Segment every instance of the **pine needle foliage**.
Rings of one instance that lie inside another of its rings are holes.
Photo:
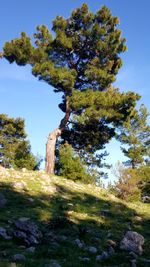
[[[62,93],[62,100],[58,107],[65,113],[68,106],[70,117],[62,131],[61,138],[67,141],[76,149],[86,149],[90,154],[102,148],[115,134],[115,128],[127,118],[135,107],[137,100],[141,97],[133,92],[122,93],[111,85],[116,79],[116,75],[122,65],[120,54],[126,51],[126,41],[118,27],[119,21],[118,17],[112,15],[110,10],[105,6],[99,9],[95,14],[90,11],[87,4],[83,4],[82,6],[73,10],[69,18],[58,16],[53,20],[52,32],[44,25],[39,25],[34,35],[34,44],[32,40],[24,31],[20,37],[5,43],[3,50],[3,56],[11,63],[15,62],[21,66],[28,64],[32,66],[32,74],[40,80],[52,86],[54,92],[58,92]]]

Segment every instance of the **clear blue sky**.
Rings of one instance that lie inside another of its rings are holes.
[[[0,60],[0,113],[4,113],[14,117],[21,117],[25,118],[26,124],[26,131],[32,146],[33,153],[43,155],[45,154],[45,145],[48,134],[51,130],[58,126],[62,114],[58,107],[60,95],[52,93],[52,88],[43,82],[39,82],[36,78],[31,75],[31,71],[29,66],[25,67],[20,67],[14,64],[10,65],[6,60]],[[117,77],[116,85],[122,90],[132,90],[138,92],[142,97],[141,102],[145,104],[150,112],[150,0],[128,0],[124,1],[116,0],[108,0],[98,1],[88,0],[86,2],[94,13],[99,8],[104,4],[109,7],[113,15],[120,17],[120,27],[123,31],[123,35],[127,40],[128,51],[122,55],[124,64]],[[1,27],[0,36],[0,50],[1,52],[4,42],[19,36],[20,32],[24,31],[31,36],[35,31],[36,25],[45,24],[51,28],[51,21],[58,15],[68,17],[71,11],[75,8],[82,5],[84,1],[78,0],[75,1],[71,0],[28,0],[24,1],[16,0],[6,0],[1,2],[1,8],[0,23]],[[114,142],[110,142],[109,149],[110,154],[109,159],[110,163],[121,160],[122,156],[119,150],[119,146]]]

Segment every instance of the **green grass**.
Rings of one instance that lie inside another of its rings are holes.
[[[33,254],[26,252],[26,248],[19,245],[12,240],[8,241],[0,238],[0,267],[11,267],[11,258],[14,254],[21,253],[26,256],[26,262],[21,265],[17,264],[16,267],[43,267],[53,259],[57,261],[62,267],[84,267],[82,266],[93,267],[103,266],[107,267],[112,266],[126,267],[130,266],[129,253],[119,250],[119,243],[126,231],[130,229],[138,232],[145,237],[144,253],[138,257],[137,263],[139,267],[149,266],[144,264],[142,259],[150,259],[150,234],[149,230],[150,222],[150,205],[138,202],[130,203],[122,201],[115,197],[106,190],[93,186],[67,180],[61,177],[48,177],[42,172],[33,172],[29,171],[21,172],[10,170],[5,173],[0,172],[0,193],[4,194],[7,200],[7,204],[5,208],[0,209],[0,227],[4,227],[8,229],[12,227],[10,220],[13,221],[20,217],[29,217],[36,223],[45,235],[44,239],[36,248]],[[108,248],[109,238],[116,242],[115,254],[108,259],[101,262],[96,262],[96,255],[99,255],[104,250]],[[86,247],[93,246],[97,248],[98,253],[92,254],[87,250],[82,248],[78,248],[74,241],[78,238],[83,241]],[[14,189],[13,185],[14,181],[18,182],[22,181],[26,183],[25,190]],[[80,257],[88,257],[90,262],[81,262]],[[109,212],[106,217],[102,214],[102,210],[108,210]]]

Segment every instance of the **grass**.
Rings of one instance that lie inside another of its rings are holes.
[[[12,256],[19,253],[26,255],[26,262],[20,265],[16,263],[16,267],[43,267],[54,259],[63,267],[84,267],[82,266],[93,267],[103,266],[108,267],[113,266],[126,267],[130,266],[130,262],[129,253],[119,250],[119,243],[126,231],[130,229],[143,235],[145,239],[144,251],[142,255],[138,257],[137,264],[138,267],[150,266],[150,263],[144,263],[144,259],[150,259],[150,234],[149,230],[150,220],[150,211],[149,204],[138,202],[130,203],[122,201],[111,194],[108,191],[92,185],[86,185],[79,182],[75,182],[59,177],[49,177],[42,172],[20,171],[0,171],[0,193],[6,196],[7,202],[6,207],[0,209],[0,227],[4,227],[9,230],[12,226],[11,222],[21,217],[27,217],[32,219],[39,227],[44,234],[42,241],[36,248],[34,253],[27,252],[25,247],[19,245],[13,240],[9,240],[0,239],[0,267],[15,267],[10,265]],[[115,254],[107,259],[100,262],[96,262],[96,256],[108,248],[110,238],[116,243]],[[14,188],[14,182],[19,182],[22,181],[25,183],[25,188],[21,189]],[[84,242],[84,248],[79,248],[75,243],[76,238]],[[91,254],[87,248],[91,246],[97,247],[97,254]],[[90,258],[88,262],[81,262],[82,257]],[[102,212],[106,210],[106,214]]]

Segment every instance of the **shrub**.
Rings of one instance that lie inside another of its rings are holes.
[[[150,202],[150,165],[144,165],[146,166],[142,166],[139,170],[139,181],[138,186],[141,192],[141,198],[145,197],[146,196],[149,201],[147,202]]]
[[[94,179],[94,175],[93,178],[89,173],[88,175],[86,167],[83,163],[80,158],[74,151],[71,145],[66,142],[65,144],[60,145],[58,158],[57,169],[57,174],[58,174],[72,180],[82,180],[82,181],[87,183],[92,181]]]
[[[114,172],[116,177],[118,178],[118,180],[115,184],[114,188],[117,195],[119,197],[122,199],[127,200],[139,200],[140,198],[140,190],[138,186],[139,182],[139,173],[138,169],[127,168],[122,165],[119,162]]]

